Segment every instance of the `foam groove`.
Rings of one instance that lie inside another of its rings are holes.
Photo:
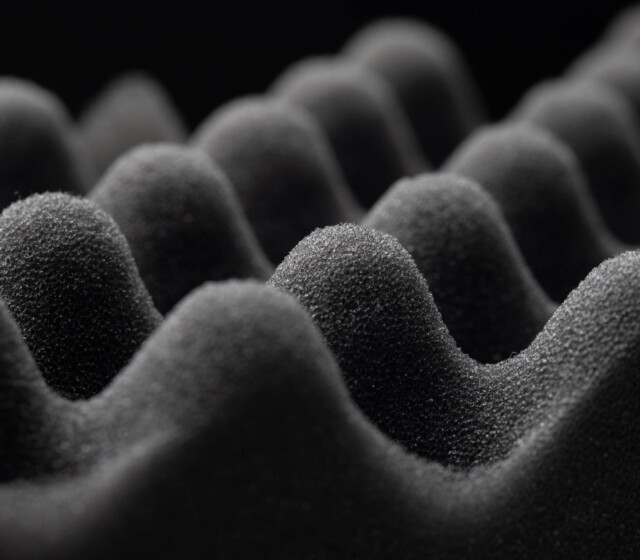
[[[481,129],[469,137],[454,153],[445,168],[478,181],[497,201],[524,256],[536,277],[548,294],[557,301],[562,301],[590,271],[606,259],[624,250],[624,246],[614,238],[604,223],[581,168],[572,151],[541,128],[521,123],[506,123]]]
[[[476,184],[459,176],[444,174],[426,175],[398,182],[370,211],[362,225],[393,235],[412,256],[418,268],[426,279],[445,324],[461,349],[480,362],[497,362],[525,348],[542,328],[555,308],[533,277],[523,259],[498,207]]]
[[[229,178],[236,191],[259,241],[272,262],[279,263],[297,242],[316,227],[359,219],[362,212],[350,193],[336,159],[318,125],[303,111],[283,102],[259,98],[249,98],[236,101],[215,111],[196,131],[192,140],[193,145],[207,153]]]
[[[611,231],[624,242],[635,243],[640,242],[640,230],[638,226],[640,215],[640,136],[634,124],[633,109],[624,98],[609,88],[596,83],[566,83],[544,84],[529,92],[515,110],[513,117],[545,128],[567,144],[575,153],[589,182],[589,186],[607,224]]]

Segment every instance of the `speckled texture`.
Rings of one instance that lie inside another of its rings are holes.
[[[302,61],[294,65],[278,78],[271,89],[276,95],[308,111],[317,121],[325,133],[343,170],[348,183],[361,204],[368,209],[397,179],[426,171],[429,167],[418,146],[418,142],[403,110],[392,91],[383,79],[352,62],[337,58],[319,57]]]
[[[362,212],[349,190],[333,153],[319,126],[303,111],[289,104],[264,98],[253,97],[235,101],[215,111],[196,131],[192,140],[193,145],[207,153],[229,178],[236,191],[259,241],[272,262],[278,264],[295,244],[316,227],[360,219]]]
[[[521,123],[508,123],[484,128],[471,135],[455,152],[445,165],[447,169],[476,180],[499,204],[518,244],[537,279],[552,298],[560,302],[590,271],[604,260],[623,250],[624,246],[614,238],[604,223],[579,164],[570,149],[541,128]]]
[[[502,326],[510,337],[527,325],[527,298],[538,294],[495,204],[482,188],[453,175],[427,175],[398,183],[376,206],[365,221],[394,226],[417,260],[396,239],[379,231],[347,224],[314,231],[277,267],[269,286],[253,281],[208,283],[190,293],[160,322],[117,225],[90,202],[65,195],[37,195],[7,209],[0,218],[0,556],[3,560],[221,559],[345,560],[359,558],[404,560],[635,559],[640,549],[640,252],[627,252],[600,264],[564,300],[527,348],[497,364],[481,364],[460,351],[440,316],[442,294],[454,296],[469,324],[494,333]],[[264,124],[225,136],[230,152],[261,144],[266,159],[250,169],[256,178],[282,176],[282,170],[325,168],[324,174],[302,173],[299,185],[324,185],[313,203],[301,206],[291,192],[272,187],[251,199],[254,205],[282,196],[288,202],[269,215],[278,227],[289,213],[329,218],[322,197],[341,208],[348,195],[325,177],[330,152],[320,133],[311,141],[294,126],[290,137],[266,134]],[[537,180],[546,173],[556,176],[541,188],[522,171],[515,175],[528,190],[505,197],[523,223],[562,215],[574,233],[594,227],[565,165],[571,158],[553,158],[548,142],[515,144],[540,156],[523,161],[498,141],[493,164],[510,177],[509,160]],[[204,156],[173,146],[161,162],[178,166],[178,151],[190,171]],[[572,236],[552,220],[559,246]],[[64,380],[66,393],[61,396],[46,381]],[[91,389],[88,398],[71,400],[70,391]],[[490,298],[509,299],[508,309],[489,305]],[[52,379],[46,371],[52,362],[65,374]],[[283,166],[271,176],[268,161]],[[438,271],[423,267],[439,258]]]
[[[0,294],[17,323],[27,344],[47,382],[62,394],[70,398],[86,398],[98,393],[129,360],[142,342],[158,324],[160,319],[141,280],[125,239],[112,219],[88,201],[62,194],[34,195],[3,210],[0,219]]]
[[[427,157],[434,165],[440,165],[460,141],[474,128],[486,120],[485,111],[470,73],[456,45],[442,32],[417,20],[407,19],[385,19],[373,23],[356,33],[343,49],[346,55],[382,77],[391,87],[406,112]]]
[[[459,472],[416,458],[382,436],[360,413],[346,393],[335,363],[310,319],[291,298],[250,282],[203,286],[181,303],[104,393],[85,403],[64,402],[30,377],[18,359],[12,387],[40,397],[51,406],[50,443],[41,438],[40,459],[59,456],[49,467],[56,476],[19,478],[0,487],[0,540],[6,560],[103,559],[118,557],[331,558],[539,559],[576,557],[623,558],[634,556],[638,526],[636,468],[639,453],[637,411],[640,323],[640,256],[632,252],[599,267],[557,312],[545,330],[526,352],[503,366],[479,368],[466,359],[439,373],[488,408],[471,412],[492,419],[493,430],[483,434],[479,423],[470,428],[484,447],[499,437],[512,441],[505,458]],[[399,248],[391,238],[371,233],[369,249],[381,265]],[[367,318],[351,308],[334,319],[350,315],[360,340],[367,342]],[[508,437],[504,433],[513,420],[508,407],[530,411]],[[454,419],[464,403],[457,398],[449,403]],[[428,434],[431,428],[417,421],[415,434]],[[401,294],[383,290],[378,295],[391,301]],[[442,346],[448,346],[446,332],[435,329]],[[363,231],[352,225],[325,231]],[[406,266],[395,278],[415,276]],[[374,356],[400,348],[377,347]],[[12,326],[0,309],[4,331]],[[412,379],[406,376],[394,379],[402,386]],[[392,321],[386,335],[401,325]]]
[[[529,92],[514,111],[513,118],[535,124],[546,129],[563,141],[574,151],[585,174],[594,197],[610,230],[621,240],[630,243],[640,243],[640,133],[635,124],[635,117],[631,104],[609,87],[590,82],[558,82],[539,85]]]
[[[534,279],[519,250],[495,202],[475,182],[450,174],[426,174],[415,178],[400,181],[373,207],[362,224],[395,236],[411,255],[425,278],[446,326],[462,350],[480,362],[498,362],[525,348],[544,326],[555,307]]]
[[[147,73],[137,71],[124,74],[107,85],[81,116],[79,124],[81,138],[86,146],[90,157],[95,177],[98,178],[115,159],[128,150],[140,144],[151,142],[184,142],[187,135],[186,127],[163,86]]]
[[[125,154],[111,167],[91,193],[91,200],[112,216],[127,239],[141,276],[159,310],[165,314],[185,295],[204,282],[238,278],[268,279],[273,270],[257,241],[249,225],[231,185],[225,175],[201,152],[177,145],[161,144],[140,147]]]
[[[49,92],[34,84],[17,78],[1,77],[0,82],[0,209],[8,206],[11,202],[37,192],[58,191],[83,192],[84,186],[83,164],[81,155],[75,143],[71,121],[62,103]]]
[[[278,267],[269,284],[295,295],[308,310],[335,355],[353,398],[367,416],[388,435],[422,457],[460,468],[501,460],[549,415],[557,415],[614,375],[631,375],[640,361],[640,253],[631,252],[602,264],[569,296],[529,347],[510,359],[494,365],[481,365],[460,352],[444,325],[425,280],[410,256],[392,236],[352,224],[320,229],[301,242]]]

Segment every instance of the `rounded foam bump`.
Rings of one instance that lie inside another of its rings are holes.
[[[272,93],[308,111],[317,121],[325,133],[344,172],[347,182],[363,207],[370,207],[394,181],[402,177],[414,175],[427,169],[428,165],[422,155],[413,131],[401,107],[387,84],[375,74],[347,60],[317,57],[299,62],[288,69],[272,86]]]
[[[233,188],[222,171],[213,164],[207,156],[199,151],[178,145],[158,144],[138,147],[121,156],[103,176],[90,195],[92,201],[109,214],[115,221],[127,239],[141,276],[159,311],[165,313],[190,291],[206,281],[218,281],[233,278],[250,278],[267,279],[273,270],[248,223]]]
[[[594,81],[610,87],[626,99],[633,108],[637,122],[640,122],[640,67],[637,62],[637,50],[629,48],[596,48],[596,50],[588,53],[574,64],[571,68],[568,75],[570,79]]]
[[[253,230],[272,263],[279,263],[294,245],[316,227],[359,219],[362,212],[349,190],[333,153],[322,131],[308,114],[294,106],[281,101],[255,97],[251,97],[232,102],[216,110],[197,130],[193,139],[193,146],[204,151],[225,173],[236,190]]]
[[[615,240],[606,226],[593,199],[583,172],[573,152],[559,140],[543,129],[526,123],[510,123],[481,128],[469,137],[454,153],[444,167],[449,170],[477,181],[498,203],[525,258],[539,282],[549,295],[557,301],[562,301],[593,268],[622,249],[622,245]]]
[[[138,71],[131,71],[113,80],[92,102],[81,116],[79,122],[80,136],[87,150],[95,174],[98,178],[116,158],[133,147],[144,143],[157,142],[167,142],[180,143],[185,141],[187,136],[186,126],[162,84],[148,74]]]
[[[440,165],[460,141],[474,128],[488,119],[471,75],[456,45],[441,31],[416,19],[381,19],[366,26],[352,37],[343,50],[346,55],[382,77],[391,87],[406,112],[426,156],[435,165]]]
[[[497,205],[490,196],[472,181],[452,174],[425,174],[415,178],[402,180],[395,184],[371,210],[362,224],[394,236],[411,255],[425,278],[446,326],[462,350],[479,362],[498,362],[528,346],[550,317],[554,307],[529,270]]]
[[[138,410],[142,406],[149,414],[133,432],[147,435],[162,429],[174,429],[178,426],[187,433],[213,422],[229,422],[229,417],[241,417],[246,424],[248,416],[263,415],[260,430],[268,423],[292,422],[291,428],[295,430],[301,417],[291,412],[301,406],[295,399],[310,401],[313,408],[325,403],[334,415],[346,402],[347,394],[332,356],[306,312],[291,295],[252,280],[205,283],[192,292],[175,307],[158,329],[142,346],[130,364],[104,392],[91,402],[91,417],[109,419],[107,429],[119,433],[122,425],[140,424]],[[237,424],[232,431],[238,436],[243,427]],[[277,407],[266,403],[273,400],[281,402]],[[277,414],[278,408],[288,408],[287,413]],[[299,394],[293,399],[291,392]]]
[[[89,201],[59,193],[48,193],[29,197],[6,208],[0,216],[0,293],[16,322],[47,383],[64,396],[74,399],[91,397],[100,391],[125,365],[142,342],[161,320],[139,275],[124,236],[110,217]]]
[[[408,450],[431,460],[467,469],[503,460],[543,423],[561,421],[569,406],[574,410],[589,399],[598,386],[614,383],[622,376],[635,376],[640,358],[638,340],[640,309],[640,252],[629,252],[601,264],[570,294],[529,346],[513,357],[496,364],[479,364],[460,351],[444,326],[427,285],[411,257],[393,237],[352,224],[319,229],[300,243],[277,268],[269,283],[294,295],[308,310],[338,362],[352,397],[371,421]]]
[[[531,123],[546,129],[568,145],[576,155],[588,181],[589,187],[609,228],[616,237],[625,242],[636,243],[640,241],[640,134],[635,124],[635,116],[630,103],[609,87],[593,82],[562,82],[541,84],[526,95],[512,115],[514,119]]]
[[[632,46],[640,45],[640,8],[636,5],[632,5],[618,12],[607,27],[604,35],[603,42],[621,45],[628,44]]]
[[[0,208],[4,208],[17,199],[37,192],[56,191],[82,192],[84,187],[81,157],[74,143],[73,129],[70,118],[64,106],[52,93],[30,82],[16,78],[2,77],[0,81]]]
[[[426,434],[421,427],[426,406],[430,413],[446,415],[448,399],[438,399],[440,383],[457,364],[456,345],[449,335],[424,279],[408,252],[390,235],[353,224],[344,224],[316,230],[297,245],[277,268],[269,284],[292,294],[307,308],[335,356],[353,398],[367,417],[385,433],[412,451],[436,459],[445,459],[447,440],[439,437],[437,428]],[[423,374],[424,360],[429,360],[429,368],[440,369],[441,379]],[[452,382],[448,391],[455,391],[456,384]],[[365,313],[367,320],[360,320]]]

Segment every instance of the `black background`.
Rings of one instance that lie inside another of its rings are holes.
[[[165,84],[191,127],[220,103],[235,96],[262,91],[289,63],[308,55],[335,52],[357,28],[372,19],[386,15],[416,15],[444,29],[464,51],[493,116],[498,118],[513,104],[527,87],[541,79],[558,74],[574,57],[598,39],[607,22],[626,2],[578,3],[527,0],[470,2],[455,0],[369,4],[335,0],[328,1],[266,2],[247,1],[217,2],[174,2],[170,3],[98,3],[14,3],[0,14],[0,73],[27,77],[56,92],[76,116],[107,80],[122,71],[134,68],[149,70]]]

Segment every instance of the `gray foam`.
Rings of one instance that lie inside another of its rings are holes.
[[[444,33],[420,21],[411,19],[383,19],[365,27],[351,38],[344,50],[347,56],[379,75],[387,82],[398,97],[413,127],[427,157],[436,165],[440,165],[460,141],[474,128],[486,120],[486,115],[470,73],[457,47]]]
[[[461,349],[480,362],[498,362],[527,347],[547,321],[555,307],[532,276],[497,205],[476,183],[452,174],[426,174],[397,182],[368,214],[362,225],[385,232],[395,237],[411,255],[425,278],[446,326]]]
[[[4,208],[17,199],[39,192],[56,191],[83,192],[85,178],[82,156],[75,143],[74,130],[66,109],[53,94],[30,82],[16,78],[0,78],[0,208]]]
[[[141,276],[159,310],[164,314],[190,291],[206,281],[218,281],[233,278],[268,278],[273,269],[255,238],[233,189],[223,172],[199,151],[176,145],[158,144],[139,147],[123,155],[111,166],[91,193],[91,200],[112,216],[127,239]]]
[[[525,123],[507,123],[483,128],[472,135],[459,147],[446,164],[445,168],[478,181],[498,203],[524,256],[537,279],[552,298],[560,302],[590,271],[604,260],[623,250],[624,246],[614,238],[606,226],[593,199],[584,174],[575,156],[567,146],[542,129]]]
[[[80,117],[79,126],[81,137],[89,153],[96,177],[100,176],[116,158],[130,149],[140,144],[152,142],[184,142],[187,136],[186,126],[162,85],[149,75],[139,71],[131,71],[115,79],[104,88]]]
[[[633,109],[625,99],[608,87],[593,82],[565,83],[541,84],[529,92],[514,111],[513,118],[532,123],[546,129],[563,141],[574,151],[586,176],[593,195],[610,230],[624,242],[637,243],[640,239],[640,135],[635,125]]]
[[[194,146],[204,151],[225,172],[235,189],[257,237],[271,261],[278,264],[297,242],[316,227],[359,219],[362,212],[349,190],[333,153],[319,126],[302,110],[280,101],[254,97],[235,101],[216,110],[196,131],[192,140]]]
[[[429,166],[422,155],[416,138],[403,110],[388,85],[375,74],[347,60],[316,57],[296,63],[282,74],[271,88],[276,95],[308,111],[317,121],[325,133],[345,174],[347,181],[362,205],[368,208],[383,194],[395,180],[427,170]]]
[[[6,208],[0,216],[0,294],[17,323],[27,344],[47,382],[62,394],[70,398],[86,398],[99,392],[128,361],[141,343],[159,323],[161,317],[155,309],[139,275],[125,239],[111,218],[88,201],[62,194],[46,193],[29,197]]]

